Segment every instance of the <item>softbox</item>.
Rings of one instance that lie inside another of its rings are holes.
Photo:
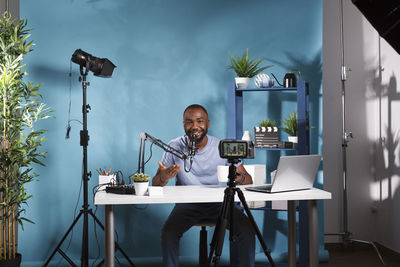
[[[381,37],[383,38],[400,54],[400,0],[352,0],[353,4],[357,7],[366,18],[378,32]]]

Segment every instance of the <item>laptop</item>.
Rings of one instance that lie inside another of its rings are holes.
[[[318,170],[321,158],[321,155],[298,155],[296,156],[281,156],[278,165],[275,175],[272,179],[273,183],[264,185],[245,187],[246,190],[266,193],[273,193],[290,191],[303,190],[309,189],[313,188],[314,181]]]

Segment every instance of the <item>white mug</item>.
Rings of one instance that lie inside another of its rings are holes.
[[[218,166],[217,167],[217,173],[219,182],[227,182],[228,180],[229,170],[229,166],[226,166],[220,165]]]

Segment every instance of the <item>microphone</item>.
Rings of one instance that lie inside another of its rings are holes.
[[[193,160],[193,156],[194,158],[196,151],[197,153],[197,149],[195,139],[196,139],[195,135],[191,134],[193,135],[190,135],[188,145],[188,155],[191,160]]]

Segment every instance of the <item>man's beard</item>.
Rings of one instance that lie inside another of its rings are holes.
[[[208,130],[201,129],[201,133],[199,137],[197,137],[197,136],[193,134],[194,136],[194,140],[196,144],[198,144],[202,142],[204,138],[207,134]],[[186,134],[190,139],[191,136],[193,131],[187,131]]]

